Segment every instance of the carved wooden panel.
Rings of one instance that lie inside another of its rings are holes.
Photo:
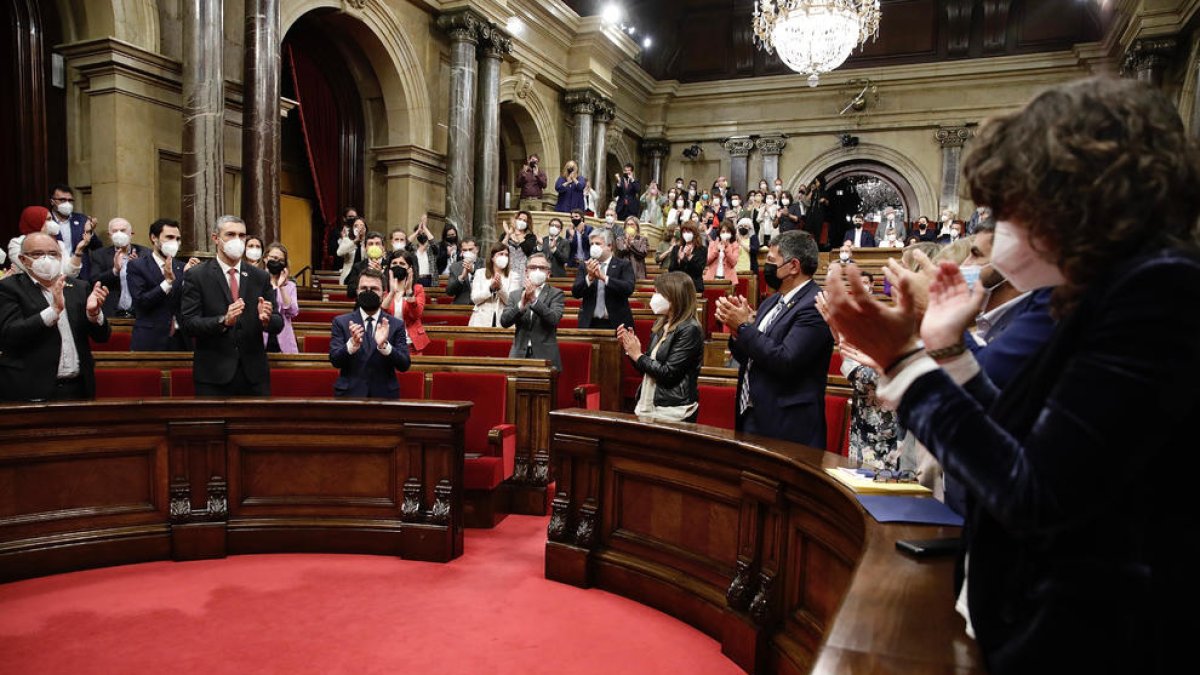
[[[255,511],[254,507],[277,506],[299,511],[306,507],[326,508],[335,503],[338,508],[363,507],[397,508],[399,491],[394,468],[397,450],[392,439],[374,439],[355,435],[319,443],[308,437],[302,449],[278,444],[279,438],[232,437],[229,442],[234,469],[230,476],[231,513],[236,516]]]

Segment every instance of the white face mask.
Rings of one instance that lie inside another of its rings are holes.
[[[477,253],[474,251],[465,251],[462,255],[463,261],[469,263],[474,263],[477,259]]]
[[[524,220],[516,220],[516,226],[519,231],[524,231],[528,228],[528,223]]]
[[[29,268],[33,275],[42,280],[48,282],[53,280],[61,274],[62,266],[60,259],[46,255],[33,261]]]
[[[504,270],[508,267],[509,261],[509,257],[505,255],[494,257],[494,267],[500,270]]]
[[[979,279],[981,271],[981,267],[977,265],[966,265],[959,268],[969,288],[973,288]]]
[[[694,238],[694,233],[687,231],[689,232],[684,232],[682,236],[684,241],[688,243],[692,242]]]
[[[591,244],[589,251],[590,257],[593,259],[600,259],[604,252],[603,247],[599,244]]]
[[[766,200],[766,204],[770,205],[774,204],[774,197],[767,197]]]
[[[65,217],[70,217],[73,212],[73,203],[69,202],[62,202],[55,207],[59,214]]]
[[[240,260],[245,251],[245,241],[237,238],[223,242],[222,249],[226,256],[235,261]]]
[[[839,256],[840,260],[844,261],[849,260],[851,256],[849,252],[843,251],[841,251]]]
[[[676,203],[676,208],[679,209],[683,209],[685,205],[685,204],[684,200],[677,200]]]
[[[114,246],[118,248],[123,248],[129,245],[131,238],[129,234],[119,230],[111,235],[111,239]]]
[[[1034,250],[1029,241],[1028,230],[1006,221],[998,221],[996,225],[993,241],[991,261],[994,268],[999,272],[1018,290],[1024,292],[1046,287],[1062,285],[1065,279],[1058,267],[1052,263],[1046,261]]]
[[[57,237],[61,230],[60,226],[56,221],[48,220],[43,229],[44,232],[52,237]]]
[[[731,206],[735,208],[740,206],[740,200],[736,199],[732,200],[731,201]]]
[[[606,218],[606,223],[610,225],[614,223],[615,221],[615,216],[611,215],[607,215]]]
[[[774,186],[774,191],[778,193],[782,191],[782,184],[778,184]]]
[[[534,270],[529,273],[529,280],[537,286],[544,284],[547,278],[547,272],[540,270]]]
[[[790,199],[783,199],[782,198],[781,203],[784,207],[790,205],[791,201]]]
[[[405,247],[405,243],[398,241],[392,241],[392,251],[402,251]]]
[[[723,241],[728,241],[733,237],[730,233],[726,231],[727,232],[722,232],[720,235],[720,239]]]
[[[170,240],[162,243],[160,247],[162,254],[166,257],[174,258],[178,254],[180,247],[180,242],[176,240]]]
[[[245,250],[245,256],[251,261],[255,262],[262,258],[263,252],[261,248],[257,247],[251,247],[246,249]]]
[[[669,311],[670,305],[669,301],[662,295],[656,292],[649,301],[649,305],[652,311],[656,315],[665,315]]]
[[[560,234],[561,230],[558,226],[551,226],[549,229],[549,233],[551,237],[556,237]]]

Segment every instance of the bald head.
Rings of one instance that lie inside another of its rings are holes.
[[[56,239],[43,232],[35,232],[25,236],[21,246],[21,253],[26,254],[34,252],[50,252],[61,253]]]

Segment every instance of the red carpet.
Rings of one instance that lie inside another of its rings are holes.
[[[384,557],[337,555],[258,555],[189,563],[164,562],[94,570],[0,585],[0,673],[170,673],[174,675],[226,673],[606,673],[740,673],[712,639],[663,613],[602,591],[581,590],[542,578],[546,518],[510,516],[495,531],[467,530],[464,556],[451,564],[420,563]]]

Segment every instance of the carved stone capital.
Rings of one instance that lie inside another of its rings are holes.
[[[591,115],[595,114],[597,107],[604,103],[603,97],[593,90],[579,90],[567,92],[564,97],[564,101],[568,108],[572,114],[580,114]]]
[[[1179,43],[1176,37],[1158,37],[1137,39],[1131,44],[1124,57],[1121,68],[1121,75],[1135,75],[1141,78],[1143,73],[1154,73],[1159,76],[1177,58]]]
[[[771,137],[764,137],[760,138],[755,141],[755,147],[765,156],[776,156],[781,155],[783,150],[787,143],[785,136],[773,136]]]
[[[665,139],[646,139],[641,144],[642,150],[652,158],[663,158],[670,152],[670,143]]]
[[[941,147],[945,148],[952,147],[961,147],[971,138],[972,134],[971,130],[967,127],[940,127],[935,132],[935,139]]]
[[[610,100],[606,99],[602,99],[596,104],[595,113],[595,122],[606,124],[612,122],[615,117],[615,104]]]
[[[499,28],[489,23],[485,23],[479,30],[479,36],[480,54],[485,58],[502,59],[512,52],[512,39]]]
[[[352,8],[358,10],[362,10],[366,4],[368,0],[344,0],[345,4],[348,8]]]
[[[482,15],[470,8],[439,15],[436,20],[436,25],[450,37],[452,41],[478,44],[481,31],[488,29],[488,22]]]
[[[722,145],[729,153],[731,157],[748,157],[755,146],[755,142],[748,137],[734,137],[724,141]]]

